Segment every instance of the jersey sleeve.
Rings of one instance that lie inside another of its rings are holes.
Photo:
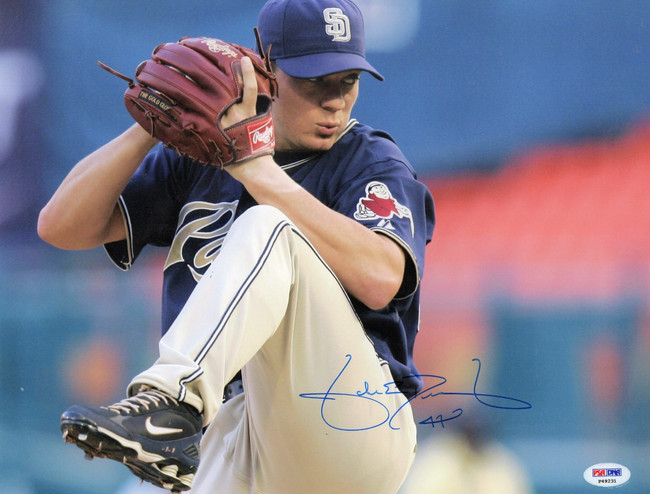
[[[111,260],[121,269],[128,270],[145,246],[149,244],[161,246],[170,245],[174,235],[179,210],[183,203],[183,197],[181,197],[178,170],[182,170],[178,155],[159,144],[143,161],[127,185],[119,198],[118,205],[121,210],[125,224],[126,240],[105,244],[104,247]]]
[[[336,201],[336,210],[354,219],[375,232],[388,236],[398,243],[405,252],[407,261],[403,283],[396,298],[404,298],[413,294],[418,287],[424,268],[425,247],[431,241],[434,225],[434,212],[433,199],[427,187],[417,179],[415,172],[391,139],[376,134],[372,139],[372,144],[364,143],[360,152],[349,154],[357,156],[355,163],[349,163],[345,168],[348,172]],[[357,172],[351,175],[349,171]]]

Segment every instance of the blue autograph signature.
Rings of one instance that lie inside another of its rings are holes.
[[[533,408],[531,404],[523,400],[495,394],[479,393],[477,388],[481,370],[481,361],[477,357],[471,360],[477,363],[477,371],[472,392],[461,392],[443,391],[439,389],[448,381],[445,377],[431,374],[419,374],[425,383],[425,387],[396,410],[391,412],[385,405],[372,396],[399,394],[400,390],[395,382],[385,383],[382,389],[371,389],[367,381],[364,384],[363,389],[352,393],[343,393],[335,392],[334,388],[352,360],[352,356],[348,354],[344,365],[329,387],[327,391],[314,393],[301,393],[299,397],[321,401],[320,411],[323,421],[331,428],[343,431],[362,431],[379,427],[385,424],[393,430],[400,429],[393,424],[395,418],[404,408],[407,404],[416,400],[424,400],[442,396],[465,396],[472,397],[481,404],[491,408],[506,410],[521,410]],[[376,410],[380,419],[375,423],[360,427],[346,427],[339,424],[335,424],[330,421],[328,412],[335,403],[341,404],[349,399],[366,400],[376,405]],[[440,414],[435,417],[431,416],[419,422],[420,425],[429,425],[433,427],[438,424],[444,428],[444,423],[462,416],[463,409],[457,408],[451,412],[450,416],[444,417]],[[434,382],[429,385],[430,379]]]

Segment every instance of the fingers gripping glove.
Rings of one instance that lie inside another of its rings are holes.
[[[260,57],[252,50],[217,39],[200,37],[182,39],[176,43],[161,44],[154,49],[151,59],[143,62],[137,67],[134,81],[99,62],[99,65],[127,81],[129,85],[124,95],[127,110],[139,124],[153,136],[182,155],[202,163],[220,167],[242,162],[260,155],[273,154],[275,142],[274,127],[270,111],[272,99],[277,93],[277,84],[267,56]],[[257,115],[227,128],[222,127],[221,118],[231,106],[242,101],[243,86],[240,60],[245,56],[250,57],[254,66],[258,88]]]

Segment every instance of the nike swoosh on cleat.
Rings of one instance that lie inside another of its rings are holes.
[[[148,433],[152,435],[160,435],[176,433],[183,432],[183,429],[163,427],[161,426],[157,426],[151,423],[151,417],[147,417],[145,423],[145,427]]]

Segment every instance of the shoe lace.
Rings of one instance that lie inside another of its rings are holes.
[[[148,411],[152,408],[158,408],[161,403],[167,405],[172,404],[178,406],[179,402],[175,399],[167,394],[156,389],[151,389],[144,391],[142,391],[131,397],[122,400],[105,408],[117,414],[125,413],[129,414],[132,412],[139,412],[143,409]]]

